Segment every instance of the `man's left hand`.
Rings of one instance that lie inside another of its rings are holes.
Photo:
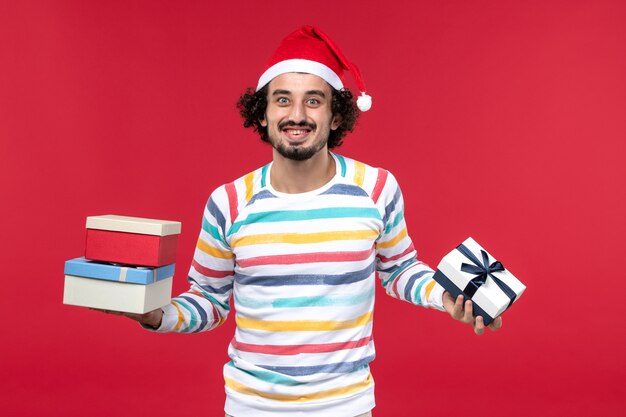
[[[473,317],[473,304],[471,300],[463,301],[463,296],[459,295],[455,300],[449,292],[445,291],[443,295],[443,304],[444,308],[454,319],[464,323],[472,325],[475,333],[480,336],[484,333],[485,329],[484,321],[482,316]],[[494,331],[499,330],[502,326],[502,319],[500,315],[490,323],[487,327]]]

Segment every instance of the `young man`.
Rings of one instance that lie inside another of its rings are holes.
[[[247,127],[253,127],[273,148],[272,162],[212,192],[205,209],[202,228],[189,275],[191,290],[173,299],[171,305],[144,315],[124,314],[159,332],[195,332],[214,329],[227,318],[232,294],[236,311],[236,331],[228,350],[231,361],[225,365],[226,414],[238,417],[305,416],[346,417],[369,415],[374,406],[374,382],[368,366],[375,356],[372,328],[376,274],[389,295],[417,305],[448,311],[453,318],[473,325],[476,334],[484,333],[482,318],[473,319],[471,301],[453,300],[432,278],[433,270],[416,259],[416,252],[406,230],[402,195],[394,176],[388,172],[330,152],[354,126],[358,113],[350,93],[342,87],[342,70],[350,70],[363,92],[356,104],[364,111],[371,105],[358,70],[341,53],[330,39],[316,28],[305,26],[287,37],[271,59],[254,92],[249,91],[240,98],[239,107]],[[490,327],[495,330],[502,326],[499,318]]]

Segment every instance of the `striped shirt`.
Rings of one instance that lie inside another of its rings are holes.
[[[325,417],[350,416],[367,412],[374,407],[374,383],[368,366],[375,356],[372,329],[376,276],[390,296],[415,304],[442,310],[443,289],[432,279],[433,271],[418,259],[405,225],[402,194],[393,174],[333,153],[337,174],[324,186],[314,191],[298,194],[284,194],[273,189],[269,180],[271,163],[219,188],[212,193],[205,208],[202,227],[189,274],[190,290],[166,305],[160,331],[189,333],[210,330],[224,322],[231,308],[231,294],[234,300],[236,329],[228,351],[231,360],[224,367],[227,413],[237,416],[303,415]]]

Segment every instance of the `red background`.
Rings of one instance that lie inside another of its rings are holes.
[[[377,383],[377,416],[598,416],[622,416],[626,405],[623,308],[625,281],[623,248],[626,174],[626,4],[622,1],[318,1],[314,2],[0,1],[0,175],[3,284],[0,407],[6,416],[221,416],[224,397],[221,371],[234,320],[213,332],[196,335],[163,335],[148,333],[129,320],[62,304],[63,262],[83,253],[85,216],[109,213],[183,221],[174,292],[183,291],[205,201],[212,189],[267,162],[272,152],[250,131],[245,131],[233,105],[244,88],[255,84],[264,63],[282,37],[305,22],[323,28],[360,67],[375,103],[341,150],[344,155],[392,170],[404,189],[409,229],[422,258],[434,267],[445,253],[471,234],[527,285],[527,292],[505,316],[502,332],[479,337],[446,315],[398,302],[378,291],[375,334],[378,356],[372,367]]]

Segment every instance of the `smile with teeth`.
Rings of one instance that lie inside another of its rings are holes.
[[[302,130],[290,129],[286,129],[286,132],[292,135],[296,136],[301,135],[309,132],[307,131],[309,130]]]
[[[305,138],[311,131],[310,129],[304,128],[296,128],[291,127],[287,128],[284,128],[283,131],[287,136],[290,139],[295,140],[299,140]]]

